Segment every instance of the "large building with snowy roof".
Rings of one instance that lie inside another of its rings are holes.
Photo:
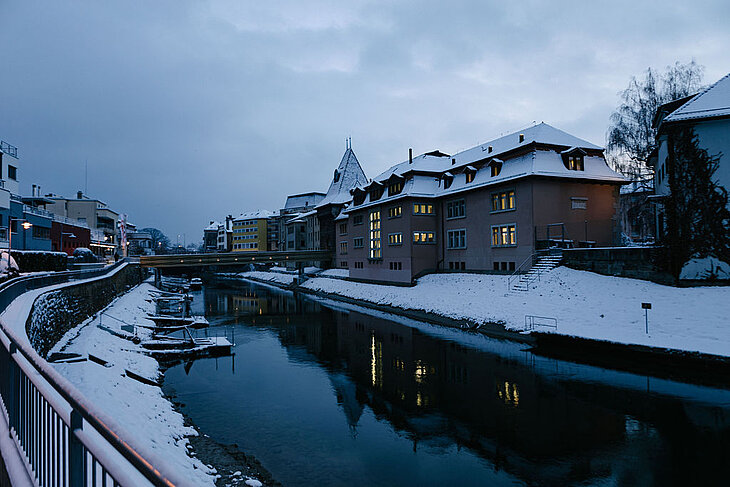
[[[657,213],[657,234],[660,235],[664,232],[662,198],[670,194],[669,180],[671,164],[667,164],[672,143],[670,129],[679,127],[692,128],[697,138],[699,147],[706,150],[710,156],[722,155],[718,169],[714,176],[717,183],[730,192],[730,73],[698,94],[668,103],[659,107],[654,122],[657,132],[657,148],[650,161],[654,168],[654,187],[659,207]]]
[[[513,271],[538,249],[556,245],[567,247],[614,245],[618,240],[619,232],[616,211],[620,186],[627,181],[607,166],[602,148],[546,124],[541,123],[453,155],[437,151],[422,154],[395,165],[369,182],[360,184],[351,190],[352,202],[335,220],[338,226],[336,253],[338,266],[350,269],[350,277],[365,280],[409,283],[423,273],[440,270]]]

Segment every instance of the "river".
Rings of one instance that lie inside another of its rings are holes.
[[[227,336],[235,341],[234,356],[198,360],[170,368],[165,372],[165,392],[176,397],[183,409],[201,431],[221,443],[234,444],[254,456],[285,486],[471,486],[498,485],[728,485],[730,472],[730,390],[690,384],[552,359],[531,353],[524,344],[467,333],[256,284],[244,284],[238,289],[207,287],[195,297],[194,306],[207,315],[212,327],[202,333]]]

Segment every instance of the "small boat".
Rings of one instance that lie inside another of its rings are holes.
[[[174,326],[188,326],[194,328],[204,328],[210,325],[204,316],[179,317],[164,315],[148,315],[147,319],[153,321],[157,327]]]
[[[231,354],[232,343],[226,337],[194,338],[188,328],[184,328],[184,338],[179,338],[164,336],[154,336],[156,337],[141,340],[140,345],[151,352],[180,355],[184,354],[203,355],[201,354],[218,355]]]
[[[190,289],[193,290],[198,290],[202,289],[203,283],[201,278],[193,278],[190,282]]]

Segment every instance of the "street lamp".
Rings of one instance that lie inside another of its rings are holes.
[[[8,251],[10,252],[12,249],[12,221],[23,222],[22,225],[23,229],[26,230],[30,229],[32,226],[32,224],[26,220],[21,218],[15,218],[9,217],[8,221],[9,223],[9,234],[8,238],[9,242],[9,246]],[[24,248],[25,246],[25,231],[23,232],[24,240]]]

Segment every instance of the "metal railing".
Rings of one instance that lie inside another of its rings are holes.
[[[49,218],[53,218],[54,214],[50,211],[39,208],[34,207],[27,205],[23,205],[23,209],[24,213],[28,213],[43,217]]]
[[[537,259],[539,254],[538,252],[534,252],[523,261],[508,278],[508,291],[512,289],[513,284],[521,278],[535,263]]]
[[[122,429],[78,392],[75,387],[44,360],[30,345],[24,332],[25,323],[21,324],[23,333],[0,321],[0,412],[7,425],[16,452],[2,451],[7,470],[17,472],[17,461],[13,470],[9,467],[14,452],[24,467],[29,485],[56,486],[134,486],[141,485],[170,486],[187,484],[164,471],[164,465],[151,454],[129,444],[120,434]],[[14,299],[29,291],[61,283],[107,275],[128,262],[121,261],[116,264],[100,270],[63,272],[34,277],[17,278],[0,285],[0,312],[4,311]]]
[[[525,315],[525,331],[533,331],[536,326],[548,327],[557,330],[558,322],[556,318],[533,315]]]
[[[17,147],[0,140],[0,151],[1,151],[6,154],[17,159],[18,155],[17,156],[18,151]]]

